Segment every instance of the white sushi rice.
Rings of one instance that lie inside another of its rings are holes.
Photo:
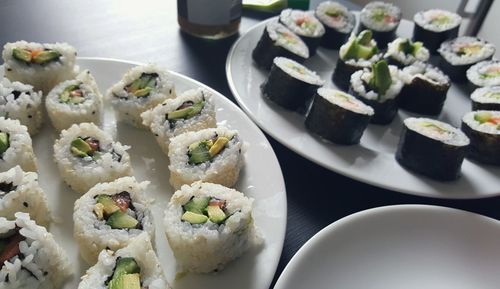
[[[280,15],[280,22],[284,24],[285,26],[298,35],[302,36],[311,37],[316,37],[318,38],[323,36],[325,32],[325,29],[321,22],[315,17],[313,11],[306,11],[291,9],[284,9]]]
[[[15,219],[15,212],[23,212],[28,213],[39,225],[48,226],[51,220],[47,198],[43,190],[39,185],[38,180],[38,174],[33,172],[25,172],[18,166],[4,172],[0,172],[0,185],[3,187],[11,186],[11,190],[7,191],[0,189],[0,217],[4,217],[8,219]]]
[[[32,145],[32,140],[29,134],[26,126],[20,124],[19,120],[5,119],[4,117],[0,117],[0,132],[4,132],[8,134],[9,138],[9,148],[0,156],[0,171],[5,171],[18,165],[25,171],[30,171],[37,172],[37,162]]]
[[[496,50],[494,45],[481,39],[475,37],[467,36],[462,36],[442,43],[438,51],[443,58],[449,63],[453,65],[466,65],[475,63],[486,59],[490,57],[494,54]],[[472,54],[466,54],[459,55],[459,50],[466,46],[475,46],[479,47],[479,51]]]
[[[293,60],[283,57],[276,57],[273,61],[274,64],[289,75],[304,82],[315,85],[321,86],[325,83],[316,72],[309,69],[303,65]]]
[[[57,84],[62,81],[74,78],[79,69],[75,64],[76,54],[75,48],[66,43],[38,43],[22,41],[5,44],[2,54],[4,62],[4,76],[12,81],[17,81],[32,85],[36,91],[42,90],[46,94]],[[43,65],[35,64],[27,64],[18,60],[13,57],[13,51],[15,48],[22,49],[36,50],[41,49],[50,49],[59,52],[61,56],[58,61],[54,61]]]
[[[186,90],[179,96],[173,99],[169,99],[153,108],[142,113],[143,125],[148,126],[165,154],[168,154],[168,147],[170,143],[170,138],[189,131],[195,131],[203,129],[216,127],[216,119],[215,106],[212,93],[207,90],[202,88]],[[176,110],[184,103],[189,101],[195,103],[202,101],[205,101],[204,107],[197,116],[187,119],[180,119],[173,122],[169,121],[165,115]]]
[[[187,132],[171,139],[169,147],[168,155],[170,162],[169,168],[170,172],[170,183],[175,189],[179,189],[183,184],[189,184],[199,180],[221,184],[228,187],[232,187],[238,180],[240,170],[243,165],[242,143],[236,130],[231,130],[225,127],[219,127],[206,129],[195,132]],[[188,150],[190,145],[197,142],[214,138],[216,136],[229,138],[231,140],[225,146],[225,148],[210,161],[195,165],[189,164]]]
[[[471,98],[474,102],[486,104],[487,103],[495,103],[500,104],[500,86],[492,86],[490,87],[482,87],[477,89],[472,93]]]
[[[360,20],[363,25],[368,28],[375,31],[382,31],[380,32],[390,31],[394,30],[399,24],[402,14],[401,9],[393,4],[380,1],[374,1],[369,3],[361,10],[360,15]],[[381,10],[384,14],[394,18],[395,22],[386,22],[385,18],[381,21],[376,21],[373,17],[375,13],[379,13]]]
[[[398,50],[402,42],[410,41],[409,39],[403,38],[397,38],[388,44],[387,52],[384,57],[387,58],[392,58],[401,63],[405,65],[409,65],[417,61],[421,61],[425,62],[429,60],[430,54],[429,50],[423,46],[418,49],[416,55],[410,54],[405,54],[405,52]]]
[[[404,124],[408,129],[418,133],[426,137],[448,144],[456,146],[467,146],[470,142],[467,136],[463,132],[456,128],[446,123],[437,120],[426,118],[417,118],[411,117],[404,120]]]
[[[78,286],[78,289],[108,289],[107,280],[113,275],[118,258],[134,258],[140,269],[140,280],[142,288],[153,289],[167,289],[171,288],[166,280],[158,258],[152,246],[150,236],[144,232],[130,240],[129,244],[125,247],[115,252],[108,250],[104,250],[100,252],[98,260],[96,264],[87,270]]]
[[[252,216],[252,207],[253,199],[246,197],[238,191],[215,184],[199,182],[195,182],[191,186],[185,185],[173,195],[165,212],[164,226],[167,238],[175,256],[180,272],[188,272],[207,273],[223,269],[227,263],[241,256],[246,250],[263,242],[261,234],[255,227]],[[192,197],[212,197],[226,202],[226,211],[231,215],[220,225],[213,223],[209,220],[205,223],[194,225],[188,222],[182,221],[183,207]]]
[[[402,81],[407,85],[411,84],[415,78],[419,78],[424,80],[434,85],[446,86],[450,86],[450,81],[449,77],[445,74],[438,68],[431,65],[423,62],[417,61],[411,65],[406,67],[401,70],[399,74]]]
[[[62,178],[75,192],[84,193],[96,184],[102,182],[108,182],[123,176],[129,176],[133,174],[129,155],[127,151],[130,147],[114,141],[110,136],[95,125],[91,123],[73,124],[70,128],[61,132],[60,137],[54,144],[54,158]],[[99,158],[94,160],[90,157],[81,158],[74,156],[71,152],[71,142],[79,137],[83,138],[90,137],[99,140],[99,145],[101,149],[101,154]],[[115,159],[113,155],[113,151],[121,157],[120,160]]]
[[[496,86],[500,85],[500,61],[496,60],[490,61],[483,61],[476,64],[471,67],[467,70],[467,77],[470,82],[477,86]],[[499,74],[497,76],[491,77],[485,77],[486,74],[491,72]]]
[[[399,74],[399,70],[394,65],[389,65],[389,69],[392,80],[392,84],[391,85],[384,95],[380,96],[377,92],[372,90],[365,84],[369,83],[372,76],[371,70],[367,69],[357,71],[351,75],[350,83],[354,91],[366,99],[371,100],[375,100],[382,103],[388,100],[396,98],[399,94],[403,86],[403,83],[400,79]]]
[[[495,135],[500,135],[500,128],[499,124],[494,124],[490,122],[485,122],[481,124],[479,121],[475,120],[475,115],[479,113],[490,113],[493,118],[500,119],[500,111],[490,111],[481,110],[477,111],[474,111],[466,113],[462,119],[462,121],[468,125],[468,126],[474,130],[484,133]]]
[[[69,128],[72,124],[86,122],[91,122],[97,125],[100,125],[102,116],[103,106],[103,96],[101,94],[94,78],[91,74],[89,70],[84,70],[73,80],[67,80],[57,85],[47,96],[45,106],[46,104],[47,112],[54,128],[59,131]],[[79,85],[82,95],[85,99],[83,102],[76,104],[60,102],[60,96],[65,89],[72,85]]]
[[[34,91],[33,86],[21,83],[16,81],[12,82],[5,78],[0,83],[0,116],[7,118],[15,119],[19,120],[21,124],[26,126],[30,135],[36,135],[43,123],[43,116],[41,108],[42,102],[42,91]]]
[[[169,72],[152,64],[146,64],[148,65],[137,66],[127,71],[121,80],[110,88],[107,93],[107,99],[110,100],[114,108],[117,120],[127,123],[139,128],[148,129],[142,123],[141,113],[156,106],[166,100],[166,99],[175,98],[176,95],[173,81]],[[158,76],[155,87],[148,96],[142,97],[137,97],[126,91],[126,86],[130,84],[141,76],[143,73],[150,74],[156,73]]]
[[[306,44],[293,32],[283,25],[277,22],[271,22],[266,25],[266,30],[269,36],[276,46],[282,47],[304,58],[309,58],[309,50]]]
[[[10,220],[0,217],[0,238],[8,236],[16,227],[20,228],[19,233],[26,238],[19,243],[20,254],[12,258],[1,265],[0,274],[0,289],[57,289],[61,288],[67,278],[73,274],[72,264],[70,264],[66,252],[56,243],[52,234],[47,232],[46,228],[39,226],[31,220],[28,214],[19,212],[15,214],[15,220]]]
[[[415,23],[426,30],[437,32],[441,32],[453,29],[461,24],[462,18],[460,15],[445,10],[437,9],[428,9],[430,10],[420,11],[415,14],[413,19]],[[449,21],[439,21],[440,18],[444,18]]]
[[[357,99],[353,96],[342,91],[329,88],[322,87],[317,90],[318,95],[324,98],[331,103],[341,107],[348,110],[361,114],[368,115],[374,115],[374,111],[373,108],[365,104],[361,101]]]
[[[348,9],[343,5],[337,2],[331,1],[324,1],[317,6],[315,15],[323,24],[336,30],[343,33],[348,33],[353,30],[356,23],[356,18],[354,14],[348,11]],[[339,15],[335,17],[329,15]]]
[[[109,249],[115,251],[128,245],[133,237],[140,235],[143,232],[147,232],[153,239],[155,234],[152,215],[149,207],[152,201],[146,194],[149,181],[139,182],[133,177],[122,177],[108,183],[99,183],[93,187],[85,194],[75,202],[73,215],[74,227],[74,236],[79,245],[81,257],[89,264],[95,264],[101,251],[105,249]],[[130,194],[135,211],[130,210],[129,214],[135,217],[142,225],[142,229],[112,229],[111,226],[107,225],[105,220],[99,220],[94,212],[96,201],[95,197],[102,194],[107,195],[115,195],[125,191]]]

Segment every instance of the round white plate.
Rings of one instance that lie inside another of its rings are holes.
[[[261,36],[266,23],[278,19],[272,18],[255,26],[245,33],[233,46],[228,55],[226,66],[226,72],[230,88],[240,106],[261,128],[282,144],[304,157],[326,168],[354,179],[383,188],[416,195],[441,198],[480,198],[500,195],[500,168],[475,163],[465,160],[462,167],[462,178],[452,182],[438,182],[403,169],[394,158],[404,118],[415,115],[401,111],[391,125],[383,126],[370,124],[363,136],[359,145],[349,146],[341,146],[326,142],[307,131],[303,123],[304,117],[294,112],[288,111],[261,97],[260,86],[267,77],[267,72],[259,69],[254,65],[251,54]],[[457,85],[453,85],[449,91],[444,110],[438,118],[458,127],[462,116],[470,109],[470,99]],[[305,62],[306,66],[317,72],[326,82],[326,86],[335,87],[330,79],[338,57],[337,51],[320,48],[315,56]],[[411,22],[403,20],[397,31],[399,35],[411,37],[413,26]]]
[[[236,189],[255,199],[253,214],[256,224],[264,234],[265,244],[260,250],[255,249],[246,253],[239,259],[231,263],[222,271],[217,274],[196,275],[192,273],[175,281],[175,260],[169,247],[162,227],[163,211],[174,191],[169,184],[168,158],[162,152],[151,133],[123,124],[116,124],[111,109],[106,109],[104,125],[104,129],[124,144],[131,145],[130,153],[135,176],[139,180],[149,180],[148,194],[155,199],[153,210],[156,227],[156,249],[169,282],[175,289],[188,288],[227,288],[228,284],[238,284],[238,288],[259,289],[267,289],[272,281],[281,253],[286,229],[286,193],[282,173],[272,148],[262,133],[240,109],[221,94],[201,83],[182,75],[172,72],[177,94],[195,87],[203,87],[213,92],[217,110],[217,119],[219,123],[224,123],[239,131],[242,138],[248,145],[245,155],[245,164],[237,184]],[[58,136],[47,119],[42,132],[33,138],[35,152],[39,163],[40,184],[48,196],[50,208],[58,222],[52,225],[50,230],[68,253],[75,270],[74,276],[64,289],[76,289],[80,278],[89,267],[79,256],[78,246],[73,238],[73,204],[80,195],[72,191],[61,179],[53,160],[53,143]],[[111,85],[120,80],[123,74],[137,63],[105,59],[87,58],[79,58],[78,63],[81,69],[90,69],[96,79],[100,89],[104,93]]]
[[[326,289],[336,288],[349,289],[365,288],[370,289],[418,289],[422,288],[431,289],[490,289],[499,288],[500,280],[499,270],[500,266],[500,222],[477,214],[443,207],[418,205],[401,205],[371,209],[348,216],[330,225],[315,235],[296,253],[279,278],[274,289],[301,289],[305,288]]]

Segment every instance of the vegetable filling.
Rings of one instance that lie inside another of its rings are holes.
[[[479,112],[474,115],[474,120],[475,120],[481,124],[486,124],[496,126],[497,130],[500,130],[500,117],[495,117],[492,113],[488,112]]]
[[[96,201],[94,208],[94,212],[98,220],[103,220],[113,229],[141,229],[140,223],[137,219],[137,215],[129,193],[125,191],[118,194],[112,195],[101,194],[95,197]]]
[[[83,92],[80,87],[81,84],[76,84],[66,87],[64,90],[60,95],[58,100],[62,103],[71,104],[79,104],[85,101],[85,97]]]
[[[3,159],[3,156],[5,152],[9,149],[10,145],[10,138],[8,133],[4,132],[0,132],[0,158]]]
[[[107,281],[107,289],[142,289],[140,280],[141,274],[141,270],[138,264],[133,257],[118,257],[116,263],[114,272]]]
[[[27,64],[35,64],[44,65],[53,62],[58,61],[62,54],[57,51],[49,49],[35,49],[31,50],[29,49],[13,48],[13,55],[14,59],[18,60]]]
[[[210,161],[214,158],[224,149],[231,139],[226,137],[220,137],[216,135],[214,138],[208,140],[204,140],[191,144],[188,149],[188,156],[189,158],[188,163],[192,165],[197,165],[205,162]]]
[[[203,109],[205,105],[205,100],[203,99],[195,103],[195,102],[191,101],[186,101],[181,104],[176,110],[166,114],[166,119],[169,120],[170,126],[171,128],[175,127],[175,123],[179,120],[186,120],[196,116],[200,114]]]
[[[228,218],[228,214],[226,210],[226,201],[222,200],[212,197],[192,197],[183,207],[184,212],[180,220],[188,222],[191,224],[203,224],[210,220],[213,223],[217,224],[221,224]]]
[[[347,48],[344,54],[340,57],[344,60],[355,59],[369,59],[373,57],[379,51],[377,47],[372,41],[372,32],[369,30],[364,30],[355,38],[351,38],[347,44]]]
[[[156,73],[142,73],[140,77],[132,82],[132,83],[126,86],[125,87],[126,92],[131,94],[137,97],[148,97],[152,91],[157,85],[159,75]]]

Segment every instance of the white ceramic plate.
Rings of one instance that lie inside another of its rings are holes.
[[[281,253],[286,229],[286,193],[282,173],[272,148],[262,133],[240,109],[221,94],[194,80],[176,73],[172,73],[178,94],[190,88],[205,87],[214,93],[217,112],[217,120],[239,130],[241,137],[248,145],[245,157],[245,165],[236,188],[255,200],[253,214],[256,224],[261,230],[265,239],[265,245],[259,250],[251,250],[217,274],[198,275],[192,274],[175,280],[175,260],[167,242],[162,225],[163,211],[174,191],[169,184],[168,158],[163,154],[151,133],[122,124],[116,124],[111,108],[106,110],[105,115],[104,129],[116,137],[121,143],[133,146],[129,151],[134,169],[135,177],[139,180],[151,180],[148,194],[155,199],[153,210],[156,226],[156,248],[169,282],[175,289],[188,288],[227,288],[229,284],[238,284],[237,288],[260,289],[267,289],[272,281]],[[81,277],[89,267],[80,257],[77,245],[73,238],[73,223],[72,218],[74,201],[81,196],[70,190],[61,179],[52,158],[54,141],[58,136],[47,119],[42,131],[33,140],[35,153],[39,163],[40,184],[47,194],[52,212],[59,222],[51,226],[50,230],[68,253],[75,270],[74,278],[63,288],[68,289],[76,289]],[[113,84],[119,80],[124,73],[136,63],[105,59],[81,58],[77,61],[81,69],[89,68],[97,80],[100,89],[103,93]]]
[[[359,145],[343,146],[325,142],[307,131],[303,123],[304,117],[294,112],[288,111],[261,97],[260,86],[267,77],[267,72],[259,69],[253,64],[251,54],[262,34],[267,21],[276,21],[276,17],[271,19],[258,24],[245,33],[233,46],[228,55],[226,66],[226,72],[230,88],[240,106],[261,128],[285,146],[306,158],[326,168],[357,180],[380,187],[406,193],[437,198],[479,198],[500,195],[500,169],[491,166],[481,165],[465,160],[462,169],[462,176],[459,180],[451,182],[439,182],[410,172],[399,166],[394,157],[399,139],[403,118],[416,115],[401,111],[392,124],[385,126],[369,125],[363,136]],[[439,119],[458,127],[462,116],[470,109],[470,99],[454,84],[449,91],[444,110]],[[320,48],[315,56],[305,62],[306,66],[319,73],[326,82],[326,86],[335,87],[330,79],[338,57],[337,51]],[[398,30],[399,35],[411,37],[413,26],[411,22],[403,20]]]
[[[315,235],[296,253],[279,278],[274,289],[301,289],[305,288],[326,289],[336,288],[349,289],[365,288],[370,289],[418,289],[422,288],[431,289],[490,289],[499,288],[500,278],[499,270],[500,266],[500,222],[483,216],[459,210],[442,207],[417,205],[400,205],[371,209],[348,216],[330,225]]]

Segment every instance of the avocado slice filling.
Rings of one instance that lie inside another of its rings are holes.
[[[487,123],[498,126],[497,127],[497,130],[500,130],[500,117],[494,117],[492,113],[488,112],[479,112],[474,115],[474,120],[475,120],[481,124]]]
[[[482,46],[483,45],[471,43],[473,44],[467,44],[460,47],[458,49],[456,53],[457,55],[462,56],[472,56],[481,52]]]
[[[368,83],[369,87],[378,93],[379,97],[384,95],[390,87],[392,83],[392,80],[387,62],[384,60],[382,60],[377,62],[372,65],[372,77]]]
[[[420,50],[423,45],[423,43],[421,42],[412,42],[411,40],[407,39],[403,40],[405,41],[400,42],[398,49],[400,51],[407,55],[411,55],[416,56],[417,52]]]
[[[340,55],[341,59],[345,60],[354,59],[369,59],[379,52],[377,45],[372,45],[371,41],[373,36],[371,30],[364,30],[355,38],[350,39],[348,43],[344,45],[348,47],[343,54],[344,55]]]
[[[199,100],[201,101],[195,103],[191,101],[187,101],[185,102],[174,111],[169,113],[166,115],[166,119],[174,123],[178,120],[185,119],[183,120],[189,119],[195,116],[200,114],[200,113],[203,109],[205,105],[205,101],[203,100]]]
[[[188,149],[188,156],[189,158],[188,163],[192,165],[197,165],[211,160],[215,157],[224,149],[226,145],[230,140],[229,138],[225,137],[215,137],[214,139],[204,140],[191,144]]]
[[[444,129],[441,127],[433,123],[427,122],[423,122],[421,125],[440,134],[443,134],[448,133],[448,130]]]
[[[443,14],[440,14],[432,18],[431,23],[431,24],[436,25],[444,25],[450,22],[450,18],[447,16]]]
[[[131,257],[119,257],[116,262],[116,266],[113,274],[111,278],[108,282],[108,289],[141,289],[140,277],[141,271],[139,266],[135,259]]]
[[[9,134],[5,132],[0,132],[0,156],[4,156],[2,155],[7,151],[10,146]]]
[[[102,194],[95,197],[96,203],[94,207],[94,212],[98,220],[105,220],[108,225],[115,229],[130,229],[139,227],[139,221],[134,217],[128,214],[128,209],[134,210],[131,198],[130,193],[124,191],[118,194],[111,195]]]
[[[99,144],[99,140],[89,137],[86,138],[78,137],[71,142],[70,149],[71,153],[76,157],[83,158],[90,157],[94,160],[98,159],[100,150]]]
[[[21,61],[27,64],[37,64],[42,65],[47,64],[51,62],[59,60],[62,55],[57,51],[49,49],[38,49],[34,50],[18,48],[14,48],[12,55],[14,59]]]
[[[83,92],[80,87],[81,84],[75,84],[69,86],[65,88],[61,94],[59,96],[59,100],[61,103],[78,104],[79,104],[85,101],[85,98]]]
[[[140,77],[132,82],[132,83],[126,86],[125,87],[126,93],[130,93],[136,97],[147,97],[156,86],[159,75],[156,73],[142,73]]]
[[[491,98],[500,99],[500,92],[487,92],[485,96]]]
[[[180,220],[188,222],[191,224],[203,224],[210,220],[213,223],[217,224],[221,224],[228,218],[228,214],[226,212],[226,201],[211,197],[205,197],[193,196],[186,204],[182,206],[184,212]]]

